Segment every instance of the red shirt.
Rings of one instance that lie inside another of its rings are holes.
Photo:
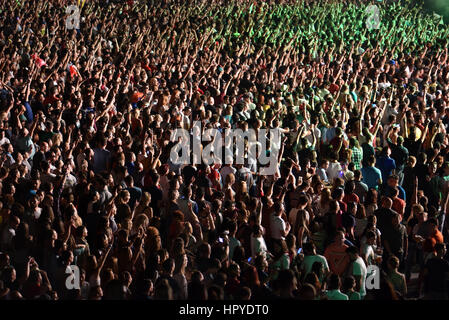
[[[399,198],[395,198],[394,200],[393,198],[393,202],[392,209],[394,210],[398,213],[402,215],[403,215],[405,208],[406,204],[405,201]]]
[[[347,203],[351,202],[359,203],[359,198],[356,194],[352,193],[353,194],[345,194],[345,195],[342,201],[346,204],[349,204]]]

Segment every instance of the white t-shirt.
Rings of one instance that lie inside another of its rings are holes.
[[[285,239],[282,234],[286,228],[286,224],[284,220],[279,216],[275,216],[273,213],[271,220],[271,234],[272,238],[280,240],[282,239],[283,240]]]
[[[304,268],[306,274],[309,274],[307,273],[311,272],[313,264],[316,262],[321,262],[324,268],[324,270],[328,272],[329,270],[328,262],[324,256],[320,255],[316,254],[318,255],[306,255],[304,256],[303,265],[303,270]]]
[[[359,292],[362,299],[366,294],[365,281],[366,283],[367,270],[366,266],[362,258],[358,257],[353,263],[352,275],[355,276],[361,276],[361,285],[360,290]]]
[[[341,164],[338,162],[330,162],[327,171],[328,181],[332,183],[333,182],[335,178],[339,177],[339,174],[342,169]]]
[[[253,235],[251,235],[251,253],[253,257],[260,253],[264,255],[268,251],[265,240],[264,239],[262,236],[258,237],[256,237]]]
[[[368,265],[372,265],[375,264],[375,260],[376,256],[374,251],[373,246],[365,243],[362,247],[361,249],[361,253],[365,258],[366,256],[367,263]]]

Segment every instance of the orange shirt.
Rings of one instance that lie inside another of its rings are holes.
[[[331,272],[340,276],[344,273],[349,263],[349,257],[345,250],[349,247],[344,244],[341,246],[337,244],[333,243],[326,248],[324,255],[328,262]]]
[[[444,241],[442,233],[437,229],[436,228],[424,242],[423,245],[423,251],[428,252],[433,252],[435,248],[436,243],[443,243]]]
[[[404,214],[404,212],[406,205],[405,201],[401,199],[396,197],[397,198],[393,199],[392,209],[396,211],[398,213],[402,215]]]

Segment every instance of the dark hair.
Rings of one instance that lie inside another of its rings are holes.
[[[340,277],[336,274],[331,274],[328,281],[328,289],[331,290],[339,289],[340,285]]]

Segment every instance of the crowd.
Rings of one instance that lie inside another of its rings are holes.
[[[445,243],[449,238],[448,206],[449,180],[449,26],[410,2],[376,3],[380,10],[380,29],[367,29],[366,1],[203,1],[193,0],[109,1],[105,0],[73,1],[0,1],[0,296],[1,300],[36,299],[238,300],[287,299],[314,300],[408,299],[448,299],[449,266]],[[174,128],[190,129],[195,120],[204,128],[279,129],[283,134],[276,175],[258,175],[258,163],[178,165],[171,160],[170,152],[177,142],[170,139]],[[72,3],[80,7],[80,28],[68,29],[66,7]],[[408,292],[412,282],[417,292]]]

